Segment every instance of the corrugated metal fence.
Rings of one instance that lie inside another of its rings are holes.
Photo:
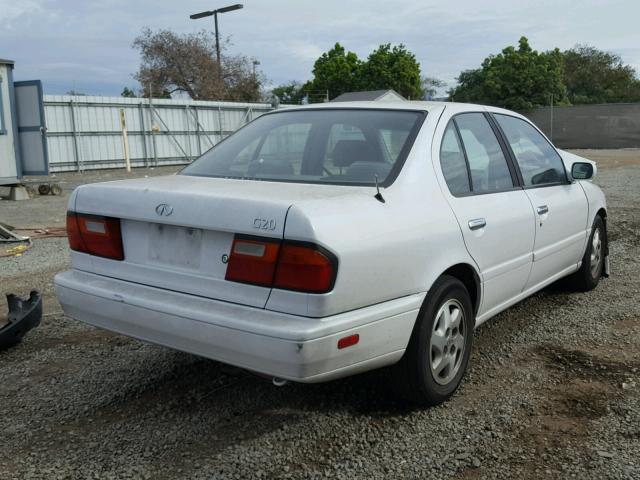
[[[44,95],[50,171],[55,172],[124,167],[124,152],[120,113],[123,109],[129,140],[129,147],[132,166],[150,166],[188,163],[228,135],[249,121],[272,109],[270,104],[261,104],[153,99],[109,97]]]
[[[539,108],[524,114],[536,124],[553,142],[558,148],[594,148],[598,149],[611,148],[631,148],[640,147],[640,104],[602,104],[600,105],[583,105],[563,107],[549,107]]]

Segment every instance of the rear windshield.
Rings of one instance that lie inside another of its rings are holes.
[[[390,110],[358,109],[324,109],[287,111],[263,115],[218,144],[182,171],[184,175],[293,182],[374,185],[376,180],[382,185],[387,185],[395,179],[411,146],[424,117],[424,112]]]

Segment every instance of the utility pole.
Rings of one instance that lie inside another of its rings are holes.
[[[240,4],[235,4],[229,6],[220,8],[212,11],[206,11],[195,14],[190,15],[190,19],[198,19],[211,16],[214,16],[215,37],[216,57],[216,61],[217,65],[218,75],[221,75],[221,56],[219,36],[218,19],[218,14],[220,14],[236,10],[242,9],[244,5]]]
[[[216,59],[219,73],[221,70],[221,57],[219,40],[218,17],[218,13],[216,10],[214,14],[215,36],[216,55]]]
[[[553,93],[551,93],[550,98],[550,136],[549,138],[552,142],[553,140]]]

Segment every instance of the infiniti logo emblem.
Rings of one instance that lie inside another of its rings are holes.
[[[165,203],[161,203],[156,206],[155,210],[158,216],[170,216],[173,212],[173,207],[170,205]]]

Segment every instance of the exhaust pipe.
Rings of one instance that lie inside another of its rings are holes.
[[[272,380],[273,385],[277,387],[282,387],[288,384],[289,382],[290,381],[277,377],[273,377]]]

